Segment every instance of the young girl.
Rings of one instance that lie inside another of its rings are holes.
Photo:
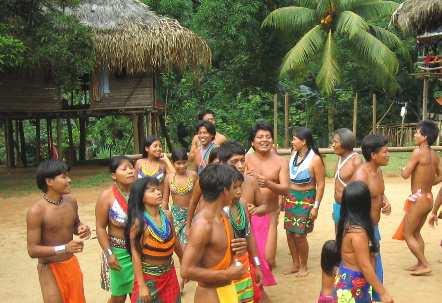
[[[111,159],[110,168],[111,175],[114,183],[111,187],[103,191],[99,198],[95,209],[97,238],[103,251],[101,279],[101,284],[102,288],[111,292],[111,296],[110,303],[125,302],[126,296],[132,292],[133,284],[133,270],[131,257],[127,249],[129,245],[125,241],[124,231],[127,223],[128,199],[129,193],[132,185],[136,179],[135,169],[129,159],[123,156],[118,156]]]
[[[336,238],[338,253],[341,258],[338,275],[335,286],[339,303],[363,303],[372,302],[370,286],[380,295],[381,302],[393,302],[392,298],[377,277],[374,268],[374,254],[378,251],[379,247],[374,237],[374,229],[372,221],[370,217],[371,203],[370,193],[367,186],[364,182],[356,181],[348,184],[343,193],[341,216],[338,226],[338,230]]]
[[[137,172],[139,178],[143,178],[148,176],[156,178],[162,187],[164,179],[167,173],[174,172],[174,168],[167,156],[163,152],[161,143],[159,138],[155,136],[148,136],[145,143],[143,153],[143,158],[136,161],[135,168]]]
[[[172,214],[174,221],[174,226],[175,232],[181,245],[185,245],[187,241],[186,237],[185,228],[187,222],[188,210],[190,200],[197,176],[195,172],[187,169],[188,162],[188,158],[186,150],[182,148],[172,150],[172,160],[176,172],[167,175],[164,184],[162,209],[169,209],[169,197],[172,196],[173,203],[171,207]]]
[[[160,206],[162,202],[162,196],[158,180],[152,177],[145,177],[134,184],[130,194],[129,205],[129,213],[128,224],[126,230],[126,237],[130,237],[130,245],[135,277],[135,283],[131,299],[131,303],[152,302],[180,302],[180,290],[172,257],[174,250],[181,261],[182,254],[181,247],[176,241],[176,236],[173,227],[173,220],[170,213],[163,211]]]
[[[339,267],[340,258],[337,251],[336,240],[329,240],[324,243],[322,248],[321,257],[322,279],[322,286],[320,295],[317,303],[337,303],[335,287],[334,286],[337,270],[338,265]]]

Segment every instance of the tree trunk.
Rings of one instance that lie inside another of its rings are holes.
[[[165,120],[163,115],[159,114],[159,121],[161,129],[162,134],[166,141],[167,146],[170,153],[172,150],[172,145],[170,137],[166,127]]]
[[[41,160],[41,143],[40,139],[41,135],[41,130],[40,119],[37,118],[35,122],[36,124],[36,130],[35,128],[36,134],[36,160],[38,164]]]
[[[47,145],[48,159],[51,159],[51,153],[52,135],[52,122],[50,118],[46,119],[47,131]]]
[[[134,138],[134,142],[133,140],[134,146],[134,151],[135,153],[139,153],[141,152],[140,145],[140,139],[139,132],[138,121],[139,117],[138,116],[134,114],[132,117],[132,123]]]
[[[27,162],[26,149],[25,145],[26,146],[24,133],[23,122],[24,121],[20,120],[18,122],[18,128],[20,139],[20,140],[21,160],[24,167],[27,167]]]
[[[328,139],[329,141],[332,137],[334,132],[334,115],[335,111],[334,104],[334,99],[331,97],[329,97],[328,100],[328,109],[327,116],[328,134]]]
[[[12,168],[16,167],[15,162],[14,149],[13,126],[12,122],[13,121],[8,118],[6,121],[5,128],[6,147],[7,161],[7,167]]]
[[[357,120],[358,102],[358,95],[357,91],[354,98],[353,107],[353,133],[356,139],[357,133]]]
[[[74,147],[73,137],[71,119],[69,118],[66,119],[68,132],[69,151],[69,158],[68,162],[71,164],[75,162],[76,158],[76,155]]]
[[[62,141],[62,122],[60,118],[57,118],[56,123],[56,127],[57,143],[57,147],[59,155],[59,159],[63,159],[62,152],[62,147],[61,149]]]
[[[87,125],[87,118],[81,117],[80,116],[79,121],[80,136],[79,155],[79,160],[81,161],[85,161],[86,159],[86,145]]]
[[[274,94],[274,99],[273,97],[274,105],[274,116],[273,120],[274,124],[273,129],[274,134],[273,135],[273,139],[275,148],[278,148],[278,125],[277,121],[278,117],[278,95],[276,94]]]
[[[422,112],[422,120],[423,120],[427,119],[428,115],[427,110],[428,99],[429,85],[429,80],[428,78],[424,78],[423,83],[423,87]]]
[[[288,93],[285,93],[284,100],[284,147],[287,148],[288,148],[289,144],[289,133],[288,128],[289,130],[289,98]]]
[[[372,133],[374,134],[376,133],[377,125],[376,127],[377,121],[377,97],[375,93],[373,93],[372,98]]]

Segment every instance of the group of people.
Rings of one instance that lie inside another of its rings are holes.
[[[188,281],[197,281],[194,302],[215,303],[272,302],[264,288],[278,284],[272,270],[276,265],[277,230],[279,213],[284,212],[284,226],[292,262],[286,273],[302,277],[308,275],[309,246],[307,236],[313,230],[323,197],[325,185],[325,165],[310,130],[302,127],[295,130],[292,141],[292,153],[289,162],[275,151],[272,126],[259,121],[250,132],[251,151],[247,152],[239,142],[231,141],[216,131],[214,112],[208,111],[201,114],[189,153],[183,148],[172,149],[171,160],[163,152],[160,139],[152,136],[147,138],[142,158],[133,163],[125,156],[112,157],[109,167],[113,185],[101,193],[95,208],[96,236],[102,250],[101,263],[101,287],[110,292],[110,303],[125,302],[128,296],[132,302],[180,303],[182,289]],[[389,158],[386,139],[380,135],[366,135],[361,144],[364,161],[354,150],[355,138],[351,131],[345,128],[336,130],[331,144],[339,160],[336,169],[333,211],[336,239],[324,242],[321,255],[322,285],[318,303],[373,302],[394,302],[383,284],[383,273],[380,252],[380,234],[378,224],[382,214],[388,215],[392,209],[384,191],[385,187],[381,167],[388,164]],[[27,216],[27,240],[29,256],[39,259],[37,269],[44,302],[85,302],[82,274],[75,254],[82,252],[85,240],[91,236],[90,228],[79,220],[77,202],[70,194],[69,167],[62,161],[48,160],[40,163],[36,174],[37,186],[44,194],[29,210]],[[412,275],[425,275],[432,271],[424,253],[424,243],[420,231],[430,211],[430,223],[435,225],[439,208],[442,203],[441,190],[433,206],[432,186],[441,181],[438,155],[430,147],[440,133],[433,121],[422,121],[418,126],[415,136],[417,146],[401,173],[404,178],[411,177],[411,194],[404,205],[405,216],[394,237],[405,241],[418,262],[409,268]],[[176,274],[173,252],[180,262],[180,274]]]

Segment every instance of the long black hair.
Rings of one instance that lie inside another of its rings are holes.
[[[317,146],[316,146],[312,133],[310,129],[305,127],[297,127],[294,131],[293,135],[298,138],[306,141],[307,148],[313,150],[315,154],[317,154],[321,159],[322,161],[322,157]]]
[[[342,243],[346,227],[351,227],[351,226],[363,228],[367,233],[372,246],[371,247],[371,252],[378,252],[379,248],[378,244],[374,237],[374,229],[370,214],[371,210],[371,198],[369,190],[365,183],[359,181],[355,181],[348,184],[344,190],[343,193],[342,203],[340,217],[336,238],[336,242],[339,256],[341,256]]]
[[[148,151],[147,153],[146,148],[149,148],[155,141],[159,141],[161,142],[159,137],[151,135],[146,138],[143,150],[143,158],[147,158],[148,156]]]
[[[130,252],[130,231],[135,222],[138,222],[138,228],[135,235],[135,247],[137,251],[141,253],[142,250],[140,242],[142,236],[144,231],[144,211],[145,209],[143,200],[145,191],[151,186],[159,186],[159,183],[157,179],[153,177],[148,176],[143,178],[136,181],[132,187],[129,198],[128,205],[128,221],[125,228],[125,237],[129,252]]]
[[[332,276],[334,275],[335,267],[339,266],[340,261],[340,257],[338,253],[336,242],[335,240],[328,240],[323,244],[321,254],[321,267],[322,271],[326,273],[327,275]]]

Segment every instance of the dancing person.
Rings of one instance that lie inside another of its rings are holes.
[[[145,177],[135,183],[132,187],[129,200],[129,210],[128,221],[125,232],[126,240],[130,242],[130,248],[135,278],[134,286],[131,298],[131,303],[166,302],[180,302],[180,289],[172,257],[174,250],[180,261],[182,256],[182,250],[177,240],[173,226],[173,219],[169,212],[162,210],[161,205],[163,200],[159,183],[157,179],[153,177]]]
[[[338,226],[338,231],[336,237],[337,250],[341,260],[335,285],[338,301],[340,303],[367,303],[373,301],[370,292],[370,284],[380,297],[377,301],[386,302],[393,302],[392,298],[379,279],[376,274],[372,264],[373,256],[378,250],[378,242],[375,237],[374,225],[371,216],[373,204],[371,200],[371,194],[366,184],[362,182],[356,181],[348,184],[343,193],[342,202],[341,217]]]
[[[321,291],[317,303],[337,303],[336,290],[334,285],[337,273],[337,271],[340,261],[340,257],[337,250],[336,241],[334,240],[328,240],[323,244],[321,254],[322,283]]]
[[[64,162],[57,160],[47,160],[40,163],[37,169],[36,176],[37,187],[42,191],[43,195],[29,209],[26,216],[27,230],[27,248],[30,258],[38,258],[37,270],[44,303],[81,303],[85,302],[83,283],[83,275],[75,254],[83,251],[84,243],[90,236],[90,228],[81,222],[78,213],[78,207],[76,199],[69,195],[71,191],[71,180],[68,174],[69,168]],[[72,235],[76,235],[80,238],[75,240]]]
[[[288,273],[295,273],[299,278],[308,275],[308,268],[307,264],[309,251],[309,247],[307,238],[307,234],[313,231],[314,223],[317,217],[325,186],[325,169],[324,164],[318,149],[316,146],[310,129],[301,127],[296,129],[292,141],[292,147],[293,151],[289,164],[289,169],[290,179],[288,192],[284,204],[284,208],[285,214],[284,221],[289,249],[292,257],[292,266]]]
[[[131,256],[128,250],[129,246],[125,239],[124,231],[126,227],[128,216],[128,198],[132,185],[136,180],[136,172],[130,160],[124,156],[116,156],[111,159],[110,164],[110,170],[112,179],[114,183],[111,187],[102,192],[95,207],[96,225],[96,233],[98,241],[103,252],[102,258],[101,285],[103,289],[110,291],[111,297],[109,303],[124,303],[127,296],[130,296],[133,286],[134,275]]]
[[[430,273],[431,269],[424,253],[425,245],[421,234],[421,230],[426,220],[427,216],[433,208],[433,197],[431,192],[433,184],[440,174],[439,165],[440,160],[438,154],[430,148],[439,134],[439,130],[434,122],[427,120],[418,123],[416,132],[414,136],[415,142],[418,147],[413,151],[407,164],[401,171],[401,176],[405,179],[411,177],[411,193],[406,200],[404,208],[406,213],[402,223],[395,234],[393,238],[406,241],[408,247],[417,260],[417,264],[408,268],[412,275],[418,276]]]
[[[199,140],[201,144],[195,152],[194,161],[197,166],[197,171],[199,175],[203,169],[207,166],[212,150],[217,147],[216,143],[214,141],[215,136],[216,132],[215,126],[211,123],[206,121],[201,121],[197,124],[196,129]]]
[[[332,216],[335,226],[335,232],[339,221],[342,194],[345,187],[352,177],[357,168],[363,163],[362,159],[353,149],[355,145],[355,136],[348,128],[341,128],[336,130],[332,139],[332,147],[335,153],[339,158],[336,169],[335,176],[334,198]]]

